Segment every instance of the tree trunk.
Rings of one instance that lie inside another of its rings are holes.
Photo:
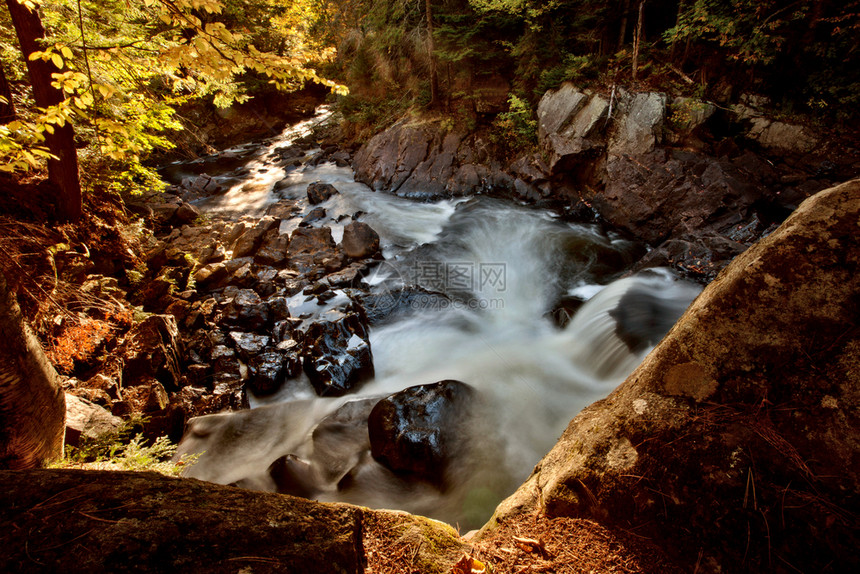
[[[427,24],[428,40],[428,47],[430,62],[430,67],[431,107],[437,106],[439,98],[438,90],[438,79],[437,66],[435,54],[435,48],[433,36],[432,11],[431,6],[431,0],[425,0],[425,7]]]
[[[39,59],[31,61],[29,55],[42,49],[39,43],[46,35],[38,13],[30,10],[16,0],[6,1],[28,70],[36,105],[45,108],[59,104],[65,99],[62,91],[50,85],[53,80],[51,74],[61,72],[52,62]],[[57,214],[60,219],[74,221],[80,218],[82,211],[82,200],[73,127],[67,121],[63,127],[55,125],[53,134],[45,134],[48,148],[57,158],[48,161],[49,180],[57,187]]]
[[[12,98],[11,89],[5,74],[5,71],[0,61],[0,98],[4,98],[6,101],[0,100],[0,125],[4,125],[7,124],[15,119],[16,115]]]
[[[635,82],[637,78],[638,62],[644,19],[644,8],[645,0],[642,0],[639,5],[638,12],[638,18],[634,38],[632,61],[632,80]]]
[[[29,327],[25,323],[16,299],[6,282],[4,274],[0,271],[0,336],[3,342],[0,346],[0,468],[11,469],[22,469],[42,466],[48,461],[62,456],[65,430],[65,396],[58,382],[58,376]]]
[[[619,34],[617,49],[619,50],[623,47],[627,29],[628,23],[628,17],[630,5],[630,0],[624,0],[622,12],[622,16]]]

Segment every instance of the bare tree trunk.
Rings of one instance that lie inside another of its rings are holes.
[[[622,17],[619,34],[618,44],[617,46],[619,51],[624,44],[628,23],[628,17],[630,6],[630,0],[624,0],[622,12]]]
[[[437,65],[435,55],[435,48],[433,36],[432,11],[431,6],[431,0],[425,0],[425,7],[427,24],[428,40],[428,47],[430,62],[431,107],[434,107],[438,104],[439,96]]]
[[[29,327],[25,323],[16,299],[6,282],[4,274],[0,271],[0,336],[2,340],[0,347],[0,469],[21,469],[42,466],[48,461],[62,456],[65,430],[65,396],[58,382],[58,376]]]
[[[28,70],[36,105],[45,108],[61,103],[64,98],[63,92],[50,84],[53,80],[51,74],[61,72],[51,61],[45,61],[39,58],[31,61],[29,55],[42,49],[39,43],[46,35],[38,13],[30,10],[16,0],[6,1]],[[82,199],[73,127],[67,121],[63,126],[55,125],[53,134],[46,134],[46,142],[49,149],[57,158],[48,161],[49,180],[58,188],[57,213],[60,219],[74,221],[80,219],[82,212]]]
[[[638,18],[634,38],[632,61],[632,80],[635,82],[637,78],[638,63],[644,18],[644,8],[645,0],[642,0],[639,5],[638,12]]]
[[[11,89],[7,79],[1,61],[0,64],[0,97],[6,101],[0,100],[0,125],[4,125],[7,124],[15,119],[16,115],[12,98]]]

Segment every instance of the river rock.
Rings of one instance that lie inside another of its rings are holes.
[[[325,208],[321,207],[316,207],[308,212],[299,223],[299,226],[304,227],[310,226],[314,223],[322,220],[326,218],[327,214]]]
[[[247,384],[250,390],[256,395],[268,395],[277,391],[282,385],[286,379],[298,377],[302,370],[300,357],[297,351],[287,352],[269,349],[252,358],[249,364],[249,378]]]
[[[262,330],[269,322],[269,310],[267,305],[253,289],[239,289],[233,297],[227,300],[217,322],[227,326],[244,328],[254,331]]]
[[[319,182],[315,182],[308,185],[307,192],[308,202],[312,205],[322,203],[334,195],[339,193],[337,189],[331,184]]]
[[[341,246],[348,257],[355,259],[359,259],[371,256],[379,251],[380,241],[379,235],[368,225],[361,222],[355,221],[345,226]]]
[[[860,179],[826,190],[803,203],[776,231],[736,258],[704,291],[646,360],[606,399],[589,406],[573,419],[556,446],[544,457],[526,483],[498,508],[488,530],[498,523],[540,512],[552,517],[571,516],[611,520],[670,549],[682,565],[707,564],[710,572],[771,571],[777,563],[791,565],[791,571],[856,571],[860,566],[856,517],[860,512],[860,444],[856,430],[860,427],[860,336],[855,319],[860,315]]]
[[[432,384],[411,387],[380,400],[372,410],[368,419],[371,453],[377,461],[396,472],[407,473],[417,478],[442,485],[448,464],[459,454],[457,444],[465,439],[462,435],[464,422],[468,420],[475,398],[475,390],[461,381],[446,380]]]
[[[300,273],[317,276],[339,270],[346,264],[346,258],[342,252],[337,246],[333,238],[329,227],[315,228],[304,227],[296,229],[292,234],[288,250],[288,255],[291,266]]]
[[[228,334],[232,340],[235,347],[239,353],[240,357],[246,361],[251,357],[259,353],[269,344],[270,338],[265,335],[259,335],[251,333],[245,333],[236,331],[232,331]]]
[[[304,345],[302,351],[304,369],[318,395],[323,396],[341,396],[374,374],[370,344],[365,321],[356,308],[350,306],[343,309],[331,309],[321,314],[319,318],[302,326]]]
[[[284,263],[287,257],[287,250],[289,242],[289,236],[280,234],[278,229],[269,229],[263,237],[261,244],[254,257],[256,262],[266,265],[278,266]]]
[[[257,222],[254,226],[247,229],[236,241],[233,247],[233,258],[235,259],[253,256],[259,248],[266,233],[277,225],[277,220],[270,216],[265,216]]]
[[[266,211],[266,215],[272,216],[280,220],[286,220],[291,218],[297,214],[301,209],[297,200],[287,199],[282,199],[270,205]]]

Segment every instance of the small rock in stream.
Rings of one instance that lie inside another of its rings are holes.
[[[333,185],[320,182],[315,182],[308,185],[307,192],[308,200],[311,205],[315,205],[323,202],[339,192]]]
[[[321,314],[320,318],[303,325],[304,345],[302,353],[305,370],[317,394],[321,396],[341,396],[374,374],[371,350],[365,322],[357,309],[350,306],[345,309],[331,309]]]

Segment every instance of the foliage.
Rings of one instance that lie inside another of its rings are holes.
[[[496,142],[512,152],[520,151],[532,148],[537,142],[537,120],[533,111],[526,101],[512,94],[508,99],[509,107],[508,111],[499,113],[493,123],[493,134]]]
[[[182,128],[175,116],[176,107],[191,100],[205,98],[222,107],[250,98],[244,83],[258,77],[282,90],[295,90],[309,81],[325,84],[341,92],[344,88],[319,76],[308,64],[331,57],[332,51],[306,39],[314,18],[316,1],[255,0],[247,17],[242,14],[244,4],[213,0],[42,0],[39,7],[49,38],[42,51],[32,56],[50,61],[62,71],[54,75],[54,86],[63,90],[67,98],[59,105],[42,111],[25,102],[17,107],[21,116],[17,122],[0,130],[0,160],[6,172],[37,168],[47,156],[42,134],[57,125],[75,124],[78,138],[88,145],[80,154],[85,176],[105,175],[101,182],[89,181],[115,190],[150,187],[158,182],[156,174],[143,163],[152,150],[173,148],[169,131]],[[24,72],[17,58],[7,14],[2,14],[3,30],[0,34],[0,58],[12,72],[12,78],[24,78]],[[254,42],[260,41],[273,50],[259,49]]]
[[[52,465],[58,468],[73,468],[84,466],[107,470],[152,471],[171,476],[177,476],[186,468],[195,462],[199,455],[187,457],[183,456],[179,462],[170,461],[178,448],[165,436],[158,437],[151,445],[147,445],[146,439],[138,432],[131,436],[134,431],[146,422],[146,418],[139,417],[126,421],[116,432],[108,432],[94,438],[82,436],[78,447],[67,446],[64,459]]]

